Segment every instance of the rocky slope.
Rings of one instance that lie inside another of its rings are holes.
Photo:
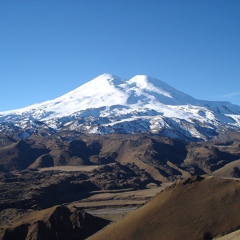
[[[11,240],[15,239],[24,240],[36,240],[41,239],[62,240],[66,240],[70,239],[75,240],[81,240],[85,239],[102,228],[109,224],[109,221],[91,215],[77,208],[73,208],[71,209],[65,206],[56,206],[46,210],[32,212],[24,214],[21,214],[13,219],[11,219],[12,225],[10,228],[6,223],[1,225],[0,234],[0,238],[6,240]]]
[[[33,209],[42,209],[54,206],[55,205],[77,201],[92,195],[92,191],[103,190],[132,189],[145,189],[148,184],[153,184],[160,185],[160,182],[155,180],[148,174],[142,170],[136,169],[130,170],[132,169],[119,164],[115,163],[85,171],[84,167],[80,168],[76,168],[70,171],[65,171],[68,168],[47,170],[42,171],[34,170],[15,171],[10,173],[0,173],[0,211],[10,208]]]
[[[231,163],[232,168],[239,167],[234,165],[240,159],[239,138],[234,139],[222,142],[222,138],[199,143],[195,143],[183,142],[179,140],[146,135],[113,135],[83,135],[76,137],[75,135],[75,140],[64,140],[64,138],[54,137],[40,137],[37,135],[33,135],[27,140],[14,141],[0,147],[0,171],[5,172],[16,170],[34,169],[38,168],[60,166],[103,166],[95,171],[108,172],[115,172],[122,171],[126,176],[136,178],[136,182],[141,179],[144,183],[149,183],[149,181],[164,182],[173,181],[198,174],[210,174],[221,169]],[[233,176],[238,176],[236,170]],[[104,178],[109,178],[110,174]],[[116,177],[115,182],[120,177]]]

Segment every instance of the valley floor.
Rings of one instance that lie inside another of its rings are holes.
[[[127,189],[123,190],[103,191],[97,191],[93,193],[93,195],[80,201],[77,201],[70,204],[70,206],[74,206],[82,208],[93,215],[97,216],[113,221],[117,221],[123,216],[132,211],[133,211],[143,205],[163,190],[167,186],[171,185],[173,183],[165,183],[160,187],[153,187],[148,189],[142,190],[131,190]]]

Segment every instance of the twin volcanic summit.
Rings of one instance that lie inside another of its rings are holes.
[[[180,91],[157,79],[144,75],[138,75],[128,80],[126,80],[114,75],[106,73],[97,77],[74,90],[56,99],[33,105],[20,109],[2,112],[0,112],[0,132],[20,138],[28,138],[33,133],[43,134],[41,135],[64,133],[71,131],[78,133],[95,134],[101,134],[120,133],[124,134],[143,133],[154,134],[183,140],[200,141],[210,139],[218,133],[227,129],[238,131],[240,130],[240,106],[234,105],[228,102],[223,102],[198,100]]]

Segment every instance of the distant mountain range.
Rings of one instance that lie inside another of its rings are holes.
[[[183,140],[198,141],[207,140],[227,129],[240,131],[240,106],[225,102],[210,101],[198,100],[180,91],[157,79],[143,75],[138,75],[128,80],[123,79],[114,75],[108,73],[101,75],[72,91],[56,99],[33,105],[20,109],[2,112],[0,112],[0,131],[6,135],[21,138],[28,138],[31,134],[37,133],[43,136],[62,133],[61,135],[70,131],[77,133],[96,134],[125,133],[123,134],[143,133],[156,134],[160,136],[164,136]]]

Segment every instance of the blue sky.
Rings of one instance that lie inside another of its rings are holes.
[[[240,0],[70,0],[0,0],[0,111],[15,109],[56,98],[92,79],[106,72],[128,79],[138,74],[144,74],[155,77],[196,98],[217,101],[229,101],[240,106]]]

